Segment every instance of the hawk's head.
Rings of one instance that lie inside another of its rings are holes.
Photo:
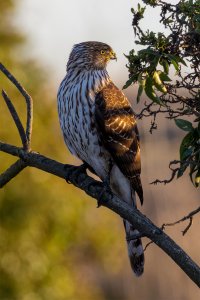
[[[67,66],[67,70],[72,69],[78,68],[79,69],[102,69],[106,68],[108,62],[112,59],[116,59],[116,55],[115,53],[110,46],[104,43],[94,41],[90,41],[88,42],[84,42],[74,45],[74,46],[71,53],[69,57],[69,60]]]

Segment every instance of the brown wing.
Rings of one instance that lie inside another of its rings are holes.
[[[104,145],[109,152],[121,171],[130,181],[134,189],[137,193],[140,199],[141,203],[143,203],[143,192],[140,178],[141,168],[140,154],[139,135],[133,111],[128,100],[120,90],[111,82],[96,95],[95,102],[95,118],[100,133],[100,137]]]

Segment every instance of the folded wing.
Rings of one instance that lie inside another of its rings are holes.
[[[122,92],[111,82],[96,95],[95,102],[95,118],[100,138],[105,147],[110,153],[113,159],[121,171],[130,181],[133,188],[137,193],[142,205],[143,201],[143,191],[140,178],[141,168],[140,151],[139,136],[136,122],[132,108],[128,100]]]

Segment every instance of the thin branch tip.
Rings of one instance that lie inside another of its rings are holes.
[[[24,98],[26,102],[27,110],[27,114],[26,129],[27,147],[27,149],[30,149],[31,138],[32,132],[33,112],[33,103],[32,98],[25,89],[17,80],[8,70],[1,62],[0,64],[0,69],[4,74],[14,85],[18,90]]]
[[[164,223],[161,227],[162,230],[165,230],[165,227],[169,226],[173,226],[180,223],[185,221],[188,220],[189,220],[189,224],[186,227],[182,232],[183,235],[185,235],[188,231],[192,225],[193,219],[193,218],[196,214],[200,212],[200,207],[198,207],[198,208],[190,212],[189,214],[174,222],[168,223]]]
[[[17,112],[12,102],[9,97],[5,91],[6,90],[2,90],[2,95],[5,102],[7,106],[14,121],[19,133],[22,143],[23,146],[27,151],[28,147],[28,142],[24,128]]]

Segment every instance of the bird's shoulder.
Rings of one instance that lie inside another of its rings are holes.
[[[99,125],[104,132],[109,135],[117,136],[118,139],[135,138],[135,134],[139,140],[139,138],[136,123],[135,116],[132,108],[130,103],[127,98],[121,90],[117,88],[113,82],[109,82],[96,96],[95,101],[95,110],[96,120]]]
[[[121,108],[130,107],[131,109],[131,106],[127,98],[121,90],[111,81],[108,83],[97,93],[96,98],[95,100],[98,105],[100,105],[104,104],[107,108],[111,107],[115,107],[119,109]]]

